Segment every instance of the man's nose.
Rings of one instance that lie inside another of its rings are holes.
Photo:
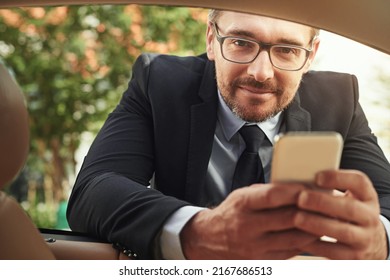
[[[269,55],[267,51],[263,50],[259,54],[253,62],[249,64],[247,71],[249,75],[254,77],[256,81],[261,82],[263,82],[274,77],[274,68],[270,60],[270,59]]]

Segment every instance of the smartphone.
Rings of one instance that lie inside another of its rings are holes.
[[[289,133],[278,135],[274,147],[271,166],[271,182],[298,182],[309,183],[313,182],[317,172],[325,170],[335,170],[339,168],[340,161],[343,147],[343,140],[341,135],[336,132],[289,132]]]

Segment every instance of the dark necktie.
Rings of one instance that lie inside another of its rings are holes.
[[[262,143],[265,138],[264,132],[256,125],[250,126],[243,126],[239,132],[242,137],[245,141],[246,147],[239,159],[236,166],[232,186],[232,190],[245,186],[248,186],[254,183],[264,183],[264,174],[262,165],[261,160],[258,153],[260,147]]]

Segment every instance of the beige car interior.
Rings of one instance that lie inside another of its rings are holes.
[[[0,129],[1,133],[0,142],[0,226],[0,259],[14,260],[21,259],[25,260],[40,259],[48,260],[55,259],[76,259],[81,260],[106,259],[110,260],[121,259],[128,259],[126,255],[113,247],[112,244],[102,242],[81,235],[64,232],[57,233],[55,232],[41,233],[33,224],[24,211],[14,199],[6,195],[1,189],[5,187],[18,173],[23,166],[28,155],[29,137],[28,116],[22,92],[16,82],[11,76],[3,64],[0,63]]]
[[[0,128],[2,135],[0,138],[0,149],[1,153],[0,162],[0,190],[15,176],[23,165],[28,153],[28,145],[29,135],[27,111],[24,102],[23,95],[16,83],[1,63],[0,65]],[[53,253],[51,252],[38,231],[34,226],[15,200],[7,196],[4,192],[0,192],[0,222],[1,226],[0,233],[0,259],[54,259]]]
[[[16,201],[1,191],[7,184],[11,182],[22,168],[28,155],[29,145],[29,134],[28,115],[22,93],[15,80],[9,73],[5,66],[0,63],[0,170],[0,259],[90,259],[128,259],[125,254],[108,243],[86,237],[81,235],[63,232],[40,232],[33,224]],[[179,6],[209,7],[255,13],[284,19],[310,25],[334,32],[380,50],[390,54],[390,1],[376,0],[369,1],[339,0],[318,1],[306,0],[295,1],[285,0],[274,1],[228,0],[221,1],[199,0],[154,0],[148,1],[98,0],[1,0],[0,8],[6,8],[32,6],[84,4],[128,4],[132,3],[143,4],[159,4]]]

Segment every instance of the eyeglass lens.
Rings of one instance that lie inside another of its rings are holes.
[[[275,67],[288,70],[295,70],[301,68],[305,64],[307,57],[307,51],[303,48],[287,45],[268,45],[264,44],[261,46],[258,42],[234,37],[222,37],[223,39],[221,43],[222,49],[222,53],[227,60],[239,63],[249,63],[256,59],[261,50],[267,50],[269,54],[271,62]]]

